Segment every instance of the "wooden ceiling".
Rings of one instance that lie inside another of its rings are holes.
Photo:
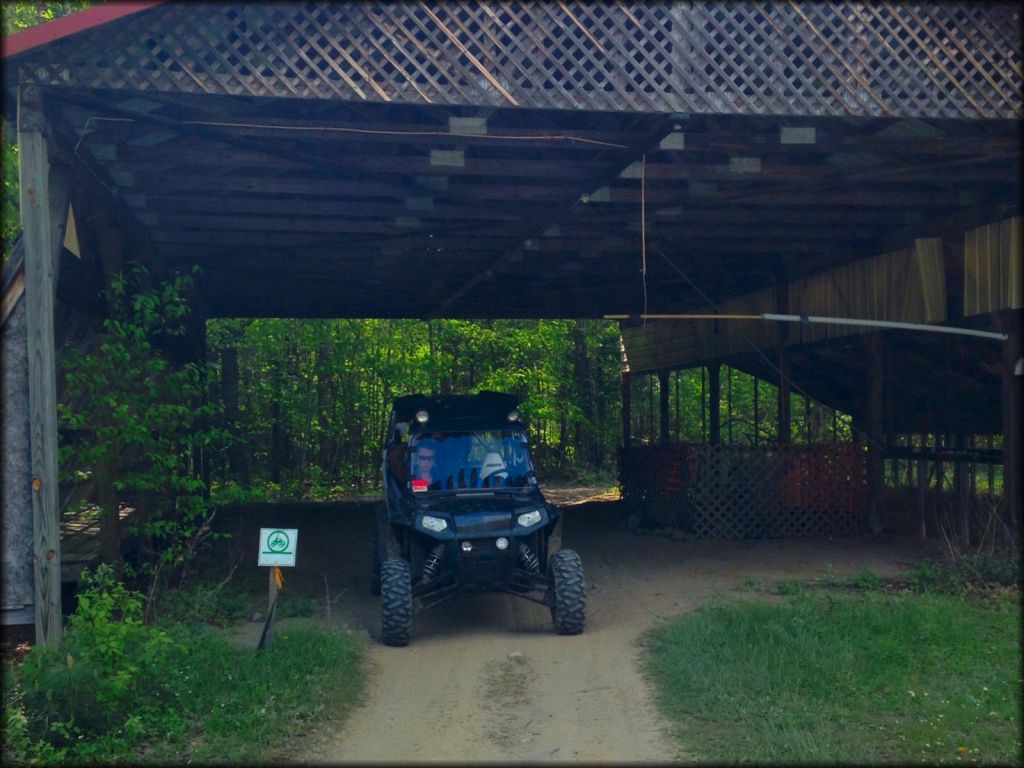
[[[45,95],[56,141],[84,184],[106,190],[150,236],[161,259],[181,270],[198,263],[210,314],[379,317],[599,317],[608,313],[672,312],[755,288],[786,274],[794,276],[904,245],[916,237],[962,237],[963,230],[1019,212],[1020,139],[1017,122],[890,118],[819,118],[591,112],[329,102],[49,89]]]

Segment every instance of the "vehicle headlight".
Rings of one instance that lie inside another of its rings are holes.
[[[518,515],[517,520],[518,525],[524,527],[529,527],[535,525],[541,521],[542,517],[541,510],[537,509]]]
[[[447,522],[445,519],[428,515],[424,515],[421,519],[421,525],[426,529],[435,532],[443,532],[447,527]]]

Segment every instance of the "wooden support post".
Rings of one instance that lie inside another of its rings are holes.
[[[680,442],[681,410],[680,405],[680,383],[681,371],[676,370],[674,377],[675,403],[675,438],[676,442]]]
[[[878,536],[882,531],[882,498],[884,490],[884,462],[883,455],[885,444],[883,413],[884,372],[883,367],[884,340],[880,333],[868,333],[864,338],[868,361],[868,382],[869,394],[867,408],[868,476],[868,517],[872,533]]]
[[[927,469],[925,459],[919,458],[917,461],[918,521],[919,535],[922,540],[927,538],[926,509],[927,487]],[[922,439],[922,450],[924,448]]]
[[[101,561],[113,565],[119,569],[121,558],[120,539],[120,524],[118,508],[118,502],[113,485],[116,474],[116,465],[114,461],[108,460],[101,463],[97,470],[96,476],[97,490],[97,503],[100,509],[100,555]]]
[[[227,347],[222,350],[221,360],[222,372],[222,395],[225,419],[228,429],[234,432],[237,428],[239,416],[239,397],[238,393],[239,377],[237,349],[233,347]],[[251,484],[244,450],[239,442],[233,441],[228,448],[228,467],[230,476],[241,483],[243,487],[247,487]]]
[[[720,381],[720,364],[716,362],[709,366],[709,402],[708,406],[709,412],[709,444],[719,445],[721,441],[720,418],[721,390]]]
[[[728,445],[734,445],[733,420],[733,367],[727,366],[727,389],[726,402],[727,427]]]
[[[646,381],[647,385],[648,412],[646,436],[651,444],[655,441],[655,430],[653,418],[654,406],[653,390],[654,382],[654,378],[653,374],[648,374]]]
[[[791,440],[791,400],[790,377],[790,367],[788,357],[785,350],[780,348],[779,353],[779,360],[780,382],[778,390],[777,429],[777,439],[780,444],[788,444]]]
[[[662,443],[668,443],[670,438],[669,433],[669,428],[670,422],[669,415],[669,403],[670,371],[663,370],[658,373],[659,379],[659,397],[660,439]]]
[[[187,349],[186,353],[188,361],[205,367],[207,360],[207,342],[205,309],[193,303],[189,316],[188,325]],[[203,481],[205,487],[204,494],[208,499],[210,491],[210,459],[209,452],[205,446],[199,446],[193,456],[194,462],[194,474]],[[209,428],[209,420],[204,417],[198,427],[205,430]],[[201,400],[207,398],[208,394],[200,395],[200,400],[195,403],[196,407],[202,405]]]
[[[987,476],[988,490],[987,497],[990,503],[994,497],[994,490],[995,464],[992,460],[987,463]],[[987,437],[987,447],[990,452],[993,448],[994,444],[993,435],[989,434]]]
[[[954,463],[954,487],[957,493],[958,505],[958,530],[960,546],[964,552],[970,547],[970,529],[967,474],[968,470],[968,463],[962,459]],[[962,432],[958,432],[955,437],[955,446],[957,450],[963,451],[966,447],[966,435]]]
[[[628,371],[622,371],[620,378],[621,407],[622,425],[622,445],[624,450],[629,450],[631,439],[631,373]]]
[[[38,90],[21,86],[18,95],[18,132],[20,199],[25,255],[25,294],[29,380],[29,411],[32,485],[36,642],[51,647],[58,643],[62,632],[58,481],[57,406],[54,331],[55,265],[63,243],[53,243],[56,230],[52,223],[55,210],[61,210],[60,201],[51,200],[48,149],[43,131],[45,123]],[[62,207],[66,218],[67,186]]]
[[[759,443],[759,422],[760,418],[759,405],[759,380],[757,376],[753,377],[753,417],[754,429],[753,442],[756,447]]]
[[[969,482],[969,496],[980,510],[980,505],[977,504],[977,486],[978,464],[972,461],[969,465],[969,472],[968,476]],[[968,447],[973,450],[977,448],[977,435],[971,435],[969,439]]]
[[[707,389],[706,382],[706,370],[705,366],[701,366],[701,396],[700,400],[701,408],[701,443],[707,442],[707,431],[706,402]]]
[[[1022,353],[1021,325],[1022,315],[1020,310],[1001,312],[997,320],[1000,330],[1008,335],[1007,341],[1003,342],[1003,354],[1001,384],[1003,423],[1003,502],[1004,519],[1010,526],[1019,526],[1015,532],[1018,536],[1022,512],[1021,475],[1022,445],[1022,384],[1024,380],[1024,357]]]
[[[779,376],[777,418],[777,443],[782,444],[788,444],[791,440],[790,366],[786,347],[790,330],[788,323],[780,323],[776,330],[778,341],[778,364]],[[787,274],[788,270],[788,261],[784,256],[782,269],[775,283],[775,297],[776,311],[782,314],[789,314],[789,298]]]

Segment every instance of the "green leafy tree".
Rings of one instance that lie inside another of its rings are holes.
[[[194,362],[175,368],[163,352],[185,333],[185,320],[190,308],[186,297],[194,278],[183,275],[150,289],[142,287],[147,276],[145,268],[136,265],[128,275],[118,274],[106,293],[110,314],[103,324],[104,333],[95,351],[68,350],[62,362],[66,371],[65,402],[58,407],[61,425],[81,437],[61,445],[61,467],[78,467],[79,478],[94,476],[104,467],[113,467],[114,504],[126,503],[136,508],[135,523],[149,547],[139,567],[139,574],[148,585],[149,609],[152,613],[161,576],[168,570],[182,570],[193,553],[210,535],[214,511],[203,480],[194,473],[195,457],[202,450],[221,448],[230,437],[217,423],[222,407],[208,398],[205,366]]]
[[[537,449],[537,461],[546,476],[608,469],[618,438],[618,332],[615,324],[602,321],[444,320],[349,320],[309,321],[283,319],[211,320],[207,342],[213,364],[228,346],[237,349],[239,418],[235,431],[245,447],[254,482],[276,493],[317,498],[379,482],[380,450],[392,398],[409,392],[442,393],[499,390],[518,394]],[[226,466],[220,465],[217,475],[227,477]]]

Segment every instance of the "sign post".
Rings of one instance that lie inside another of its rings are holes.
[[[269,567],[268,616],[257,648],[271,647],[273,640],[273,630],[278,592],[283,585],[283,579],[280,571],[280,567],[295,567],[298,535],[298,529],[261,528],[258,552],[258,566]]]

